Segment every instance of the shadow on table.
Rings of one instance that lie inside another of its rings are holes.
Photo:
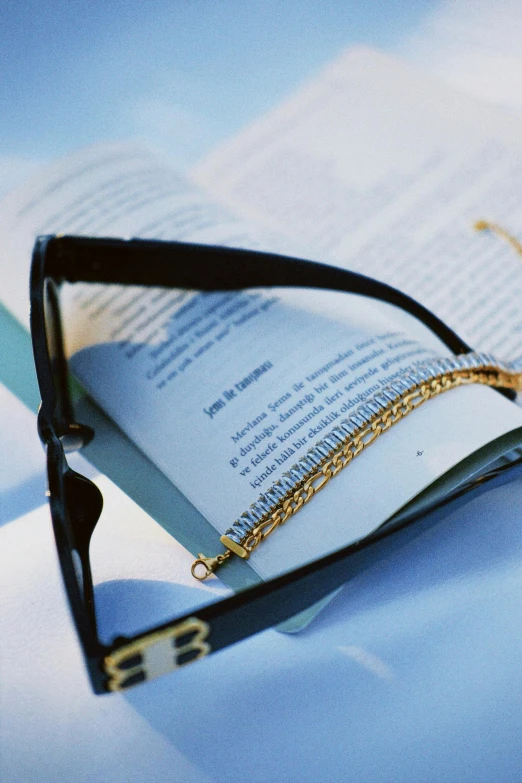
[[[37,508],[47,502],[45,495],[47,484],[45,473],[43,472],[29,477],[19,484],[2,492],[0,500],[0,526],[1,526],[22,516]]]
[[[101,640],[105,643],[109,643],[119,635],[130,636],[167,622],[219,599],[221,595],[179,584],[157,580],[111,580],[95,586],[95,595],[98,632]]]
[[[502,759],[518,754],[513,721],[521,728],[514,687],[521,651],[521,619],[513,614],[513,603],[522,585],[522,534],[518,508],[522,498],[522,482],[513,482],[478,497],[387,559],[353,578],[307,630],[291,636],[269,631],[170,675],[128,692],[123,698],[151,725],[213,779],[222,781],[301,780],[346,780],[399,781],[421,779],[431,767],[434,779],[469,779],[463,773],[467,763],[472,780],[478,769],[475,763],[488,731],[488,740],[481,762],[488,780],[488,763],[494,764],[495,779],[508,780],[502,773]],[[156,596],[166,606],[189,597],[187,590],[151,587],[150,604]]]

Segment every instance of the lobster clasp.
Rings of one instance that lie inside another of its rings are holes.
[[[193,563],[191,567],[191,572],[193,576],[200,581],[204,580],[214,573],[217,568],[230,556],[230,551],[227,550],[225,553],[212,557],[206,557],[203,553],[198,553],[198,558]]]

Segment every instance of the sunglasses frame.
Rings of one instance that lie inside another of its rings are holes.
[[[68,367],[64,349],[58,292],[63,281],[155,286],[216,291],[263,287],[304,287],[355,293],[395,305],[418,319],[441,339],[453,354],[471,352],[470,347],[429,310],[398,290],[366,276],[319,263],[262,252],[196,244],[137,239],[128,240],[65,236],[38,236],[33,253],[30,284],[31,310],[30,324],[36,370],[42,401],[38,417],[38,432],[46,451],[50,509],[64,584],[94,693],[123,690],[197,660],[290,618],[331,593],[354,574],[437,522],[445,513],[444,508],[465,495],[462,489],[441,501],[422,517],[422,526],[410,524],[421,519],[415,515],[399,523],[383,527],[361,540],[290,572],[179,617],[141,634],[116,638],[109,646],[98,639],[89,553],[90,539],[102,510],[103,497],[94,483],[69,468],[65,453],[85,446],[94,435],[92,428],[76,422],[68,386]],[[478,485],[465,490],[469,499],[484,490],[484,476]],[[497,473],[490,475],[492,486],[504,478]],[[501,390],[512,399],[514,392]]]

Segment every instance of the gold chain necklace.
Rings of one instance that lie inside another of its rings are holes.
[[[262,495],[233,524],[220,539],[226,548],[225,552],[213,557],[207,557],[200,553],[191,568],[192,575],[199,580],[207,578],[234,553],[245,560],[271,534],[293,516],[337,475],[383,433],[424,403],[442,393],[463,385],[477,384],[522,391],[522,373],[512,365],[500,362],[488,354],[474,352],[449,358],[419,362],[400,378],[368,399],[320,441]],[[490,230],[503,238],[522,256],[522,244],[497,224],[482,220],[473,226],[478,230]]]

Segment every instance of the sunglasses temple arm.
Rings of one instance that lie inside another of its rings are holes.
[[[360,274],[324,264],[262,252],[215,246],[148,240],[127,240],[74,237],[60,237],[49,240],[47,251],[50,255],[49,271],[56,277],[71,282],[89,282],[160,286],[208,291],[233,290],[256,287],[305,287],[359,294],[397,306],[420,320],[455,354],[470,352],[471,348],[436,316],[415,300],[391,286]]]

